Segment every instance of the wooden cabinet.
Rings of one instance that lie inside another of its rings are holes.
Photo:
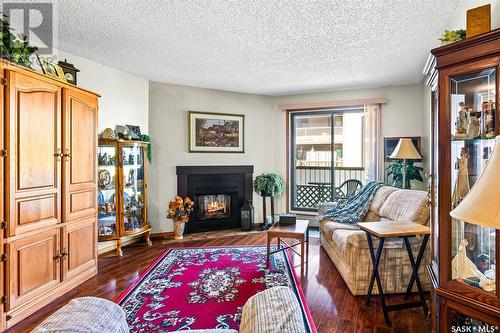
[[[4,230],[7,226],[5,220],[6,219],[5,214],[4,195],[5,191],[4,182],[5,161],[7,152],[5,148],[5,142],[4,135],[0,133],[0,238],[2,241],[1,247],[4,248],[5,241],[4,240]],[[4,130],[4,89],[0,88],[0,129]],[[4,287],[4,281],[5,283],[4,274],[5,270],[4,265],[0,264],[0,297],[5,296]],[[4,302],[0,302],[0,330],[5,327]],[[5,82],[5,78],[4,63],[0,61],[0,81]]]
[[[6,199],[9,225],[8,236],[12,236],[56,224],[61,222],[60,210],[61,200],[61,159],[58,155],[61,151],[61,87],[53,83],[39,80],[35,77],[16,71],[8,70],[5,99],[5,110],[6,120],[5,133],[9,164],[6,173]]]
[[[97,97],[93,95],[73,89],[64,89],[63,96],[63,148],[62,148],[64,167],[63,172],[63,182],[65,189],[63,204],[64,221],[68,222],[85,216],[97,214],[97,170],[97,143],[98,137],[97,128]]]
[[[152,245],[150,238],[151,228],[147,219],[147,157],[148,142],[100,139],[98,151],[98,201],[99,205],[98,220],[99,241],[106,241],[115,240],[117,244],[117,255],[122,256],[121,244],[123,238],[144,234],[148,246]]]
[[[55,228],[11,242],[7,244],[7,248],[9,280],[8,290],[9,291],[6,310],[9,311],[24,304],[41,295],[50,291],[60,283],[61,271],[61,260],[60,255],[61,251],[60,228]]]
[[[500,249],[500,231],[467,223],[451,218],[450,211],[459,204],[480,176],[492,152],[496,136],[500,134],[499,94],[500,68],[500,28],[489,33],[432,50],[429,69],[429,84],[433,87],[432,100],[433,124],[432,155],[432,231],[433,235],[432,250],[432,263],[428,268],[435,288],[433,292],[434,328],[440,332],[494,332],[489,328],[500,323],[500,272],[496,258]],[[464,270],[465,265],[470,265],[474,269]]]
[[[1,276],[5,282],[5,304],[6,322],[0,328],[10,327],[97,273],[97,135],[98,95],[55,80],[30,70],[2,62],[3,84],[0,95],[5,118],[0,123],[4,132],[2,170],[5,179],[2,203],[5,207],[5,235],[2,239],[5,270]]]
[[[62,268],[63,279],[69,279],[78,276],[82,271],[95,269],[97,262],[97,225],[95,216],[91,216],[74,223],[68,224],[64,229],[62,233],[63,237],[62,242],[63,246],[62,257],[63,255]]]

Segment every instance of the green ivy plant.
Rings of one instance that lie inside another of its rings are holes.
[[[282,177],[275,173],[270,173],[266,174],[263,174],[256,177],[254,183],[254,191],[260,195],[272,196],[274,197],[282,194],[285,190],[285,183]]]
[[[38,48],[34,46],[30,46],[27,40],[27,37],[21,34],[16,36],[12,33],[12,29],[9,23],[6,19],[4,14],[3,17],[0,21],[2,26],[0,33],[0,56],[5,59],[17,64],[21,65],[25,67],[31,68],[32,64],[30,57]]]
[[[458,41],[463,40],[466,38],[466,30],[461,29],[459,30],[445,30],[443,36],[439,38],[442,44],[446,44],[446,43]]]
[[[152,161],[152,147],[151,140],[150,136],[146,134],[142,134],[141,137],[141,141],[147,142],[150,143],[147,147],[146,152],[147,157],[150,164]]]
[[[396,160],[386,168],[386,173],[387,177],[392,176],[392,186],[402,188],[403,178],[402,170],[403,168],[403,160]],[[423,182],[422,172],[423,168],[418,166],[414,166],[414,160],[406,160],[406,176],[405,180],[406,184],[405,188],[409,189],[411,180],[416,180],[420,182]]]

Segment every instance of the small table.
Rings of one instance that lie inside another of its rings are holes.
[[[308,257],[309,251],[309,220],[296,220],[296,224],[281,224],[278,220],[267,232],[267,255],[266,268],[270,267],[269,266],[270,255],[288,249],[290,249],[300,256],[301,260],[301,273],[303,276],[304,270],[304,259]],[[278,246],[278,250],[271,251],[271,242],[273,238],[277,238]],[[290,238],[298,241],[293,244],[289,245],[283,238]],[[301,252],[297,252],[294,248],[297,244],[301,246]],[[304,251],[305,243],[307,243],[306,254],[304,257]],[[280,247],[282,241],[286,246],[280,249]]]
[[[418,275],[418,271],[430,234],[430,228],[420,224],[408,222],[367,222],[363,223],[358,223],[359,228],[366,232],[373,268],[365,304],[369,303],[374,283],[376,279],[385,321],[391,327],[391,322],[388,315],[389,311],[395,311],[409,308],[422,307],[424,312],[424,316],[427,316],[428,310],[420,280]],[[412,269],[412,274],[404,296],[409,297],[414,282],[416,284],[421,301],[391,305],[386,305],[383,291],[378,269],[379,264],[385,239],[389,237],[398,237],[403,239],[409,258]],[[409,239],[417,235],[423,235],[422,243],[415,261]],[[372,236],[378,237],[379,241],[377,251],[375,254],[372,238]]]

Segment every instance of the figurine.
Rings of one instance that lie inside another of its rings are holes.
[[[480,120],[477,115],[478,115],[478,112],[470,112],[469,115],[469,122],[467,132],[467,136],[470,138],[474,138],[479,137],[481,133],[480,132],[481,127],[480,124]]]
[[[459,138],[458,139],[467,137],[468,119],[468,113],[466,109],[466,106],[464,102],[460,102],[459,104],[460,110],[458,111],[457,118],[455,124],[456,130],[455,134],[455,138]]]
[[[457,255],[453,258],[451,266],[452,266],[452,279],[456,279],[463,280],[473,278],[478,278],[480,287],[487,291],[491,291],[495,289],[495,282],[488,278],[482,273],[477,268],[471,260],[467,257],[466,252],[466,248],[468,244],[467,240],[463,239],[460,244],[459,249]]]
[[[128,164],[133,165],[134,163],[134,155],[131,153],[128,158]]]
[[[477,256],[477,260],[476,260],[479,271],[484,274],[490,267],[490,259],[489,255],[482,253],[481,254]]]
[[[468,172],[468,158],[469,156],[465,147],[461,148],[460,156],[457,160],[455,164],[455,169],[458,170],[452,197],[452,201],[453,207],[456,207],[465,196],[466,196],[470,189],[469,179]]]
[[[484,129],[485,137],[490,138],[496,137],[495,136],[495,116],[494,111],[492,108],[492,104],[491,102],[489,103],[483,103],[484,123]]]

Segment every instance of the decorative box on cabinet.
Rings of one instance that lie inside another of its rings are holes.
[[[99,241],[116,241],[116,252],[118,256],[122,256],[122,238],[144,234],[147,245],[151,245],[150,237],[151,229],[147,219],[147,165],[146,150],[149,143],[140,141],[100,139],[98,153],[98,175],[99,179],[98,194],[99,200],[98,227]]]
[[[432,50],[427,67],[428,83],[432,88],[432,188],[432,229],[433,239],[432,246],[433,260],[428,269],[433,281],[434,289],[433,293],[434,329],[440,332],[453,332],[452,326],[468,325],[473,329],[487,329],[492,327],[486,325],[498,325],[500,318],[500,302],[499,273],[496,257],[500,247],[500,230],[486,228],[452,219],[449,213],[459,203],[481,174],[494,146],[495,138],[500,132],[500,116],[498,112],[500,67],[500,28],[489,33]],[[463,265],[457,265],[458,260],[453,259],[468,257],[467,263],[479,273],[464,275]]]
[[[97,273],[97,131],[98,95],[58,81],[34,71],[5,62],[1,62],[1,72],[4,78],[1,90],[3,117],[1,124],[5,139],[2,162],[4,196],[2,202],[5,212],[5,234],[2,238],[5,269],[1,276],[5,282],[5,302],[4,307],[6,322],[1,328],[10,327]]]

